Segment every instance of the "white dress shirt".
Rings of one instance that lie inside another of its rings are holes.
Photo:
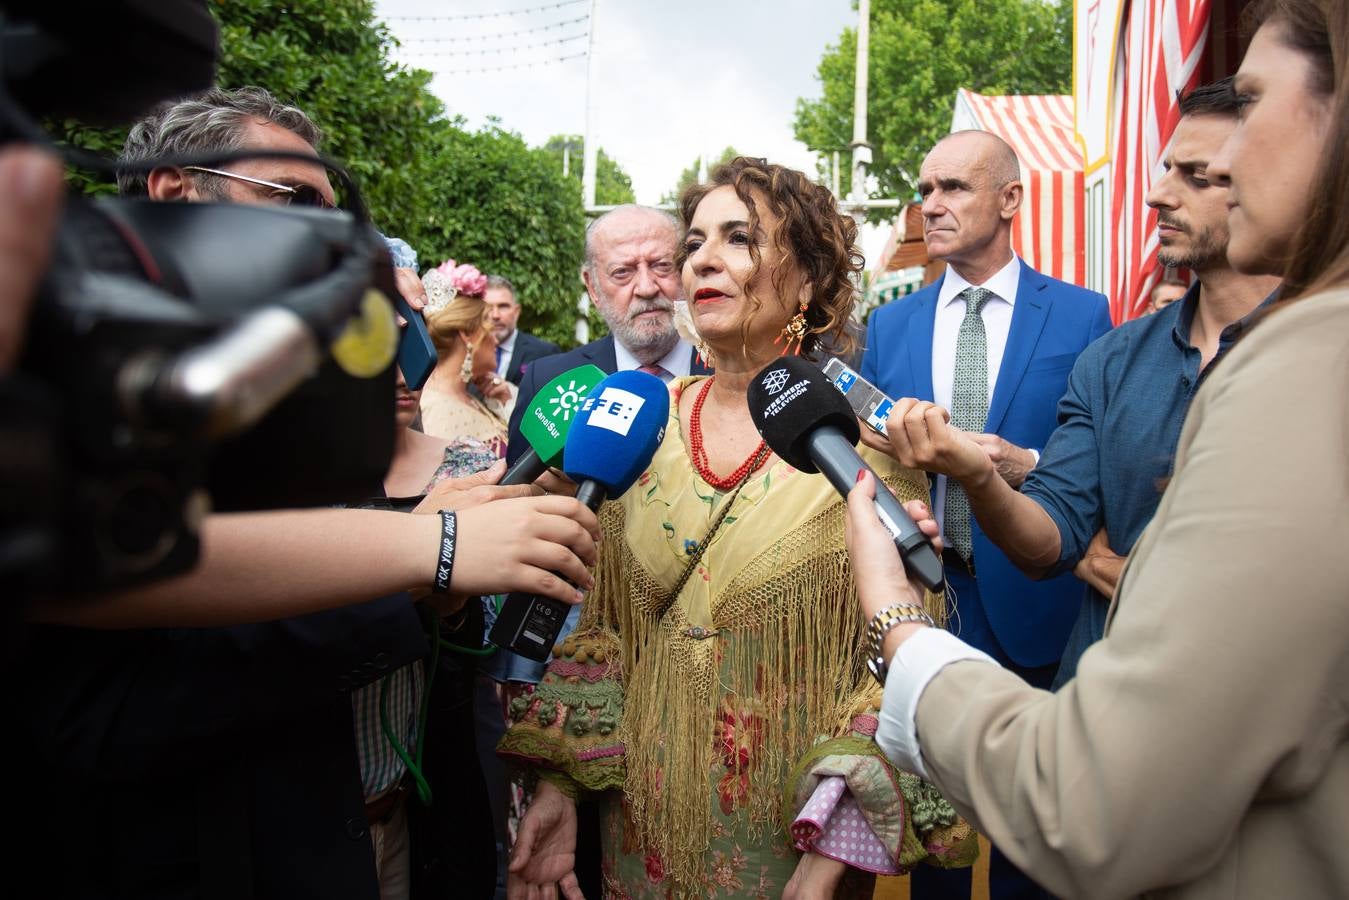
[[[508,338],[498,343],[498,348],[500,351],[500,356],[497,368],[497,375],[503,378],[505,378],[510,368],[511,361],[516,340],[519,333],[518,328],[513,330]]]
[[[937,628],[922,628],[903,642],[889,664],[875,739],[887,758],[897,767],[925,778],[929,776],[922,762],[915,718],[917,705],[928,683],[947,665],[965,660],[985,662],[997,666],[997,662],[985,653],[970,646],[945,630]]]
[[[932,380],[935,403],[947,410],[951,410],[956,349],[960,325],[966,314],[966,304],[958,295],[972,285],[949,265],[938,294],[933,332],[932,355]],[[986,335],[988,386],[988,397],[990,404],[1007,343],[1020,276],[1021,261],[1014,255],[1008,263],[980,286],[992,293],[981,309]],[[934,493],[934,516],[939,523],[944,523],[945,476],[938,476]]]
[[[672,377],[680,377],[689,375],[691,369],[692,347],[681,339],[669,353],[656,363],[670,373]],[[618,340],[614,340],[617,371],[628,371],[640,368],[643,364],[625,347]]]

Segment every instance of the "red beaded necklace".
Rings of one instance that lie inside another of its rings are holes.
[[[766,457],[766,442],[761,441],[745,462],[729,475],[723,478],[719,477],[712,472],[704,446],[701,422],[702,408],[715,376],[707,379],[694,401],[689,420],[689,426],[692,460],[695,468],[704,481],[716,489],[724,492],[734,489],[752,472],[757,469]]]

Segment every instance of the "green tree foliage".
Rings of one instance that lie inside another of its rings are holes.
[[[305,110],[324,132],[322,152],[343,162],[356,180],[378,228],[408,241],[418,251],[424,269],[450,257],[513,280],[525,307],[522,326],[564,345],[572,344],[585,220],[576,183],[564,178],[554,155],[493,124],[473,133],[459,120],[446,119],[442,105],[428,90],[431,74],[393,64],[388,55],[394,39],[375,19],[371,0],[211,0],[211,9],[220,26],[222,55],[217,80],[224,88],[257,84]],[[120,150],[126,130],[99,130],[68,122],[52,126],[58,139],[112,156]],[[110,192],[114,187],[85,174],[71,179],[88,192]]]
[[[622,205],[636,202],[629,176],[618,163],[607,155],[602,147],[597,152],[596,177],[596,205]],[[555,155],[558,169],[562,170],[565,149],[569,152],[568,173],[576,182],[578,192],[583,179],[584,163],[584,142],[581,135],[553,135],[544,145],[545,150]]]
[[[682,170],[673,188],[662,196],[661,204],[677,204],[680,196],[690,186],[698,182],[701,158],[694,160],[691,165]],[[720,155],[708,161],[707,169],[709,173],[719,165],[737,157],[743,155],[732,146],[727,146]]]
[[[878,197],[911,196],[916,189],[917,172],[927,151],[950,127],[956,89],[963,87],[985,94],[1058,94],[1070,91],[1072,50],[1070,0],[873,0],[871,7],[867,117],[874,159],[869,172],[879,180]],[[844,161],[852,137],[856,31],[846,28],[837,43],[827,48],[817,70],[824,91],[819,99],[798,98],[794,129],[797,138],[822,155],[841,149]],[[845,167],[839,184],[844,197],[850,192],[851,174]]]
[[[583,256],[585,220],[580,192],[572,179],[563,177],[555,156],[545,149],[527,147],[519,135],[491,126],[475,133],[447,124],[430,163],[436,174],[430,186],[437,201],[425,232],[419,233],[418,249],[424,266],[437,264],[447,256],[476,265],[486,273],[504,275],[516,286],[523,308],[520,327],[565,346],[573,345],[576,302],[583,288],[578,274]]]

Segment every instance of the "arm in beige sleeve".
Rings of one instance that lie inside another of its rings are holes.
[[[358,509],[314,509],[210,515],[203,524],[201,559],[187,574],[144,586],[88,596],[50,598],[32,609],[31,618],[45,622],[94,628],[201,627],[264,621],[330,609],[432,584],[441,540],[441,516]],[[501,500],[458,511],[458,541],[450,589],[455,593],[478,594],[523,590],[579,603],[579,592],[553,572],[562,572],[576,584],[588,586],[593,582],[585,566],[594,562],[594,537],[599,527],[592,513],[570,497],[536,497]]]
[[[1349,424],[1339,386],[1349,383],[1341,326],[1281,335],[1301,309],[1274,316],[1233,352],[1195,401],[1179,452],[1177,472],[1126,570],[1108,636],[1085,654],[1075,679],[1056,695],[1034,690],[1009,672],[987,664],[953,661],[934,676],[918,700],[915,718],[924,767],[948,799],[1019,866],[1057,895],[1123,897],[1197,877],[1214,865],[1273,772],[1289,773],[1314,784],[1346,718],[1343,704],[1349,613],[1343,591],[1349,580],[1349,480],[1343,455]],[[1279,336],[1298,346],[1296,362],[1269,339]]]

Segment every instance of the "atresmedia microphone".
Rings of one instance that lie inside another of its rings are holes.
[[[572,418],[563,453],[563,471],[579,485],[577,499],[594,511],[605,499],[618,496],[628,489],[648,466],[662,440],[669,414],[668,387],[658,378],[635,370],[611,374],[592,388]],[[492,644],[537,661],[547,660],[570,607],[554,599],[516,592],[508,596],[488,638]]]
[[[871,470],[854,448],[861,431],[850,405],[817,368],[799,357],[785,357],[772,363],[755,377],[748,388],[748,400],[754,424],[771,449],[796,469],[809,473],[822,472],[840,493],[846,496],[854,485],[859,469]],[[876,502],[878,516],[892,535],[909,572],[930,590],[940,590],[943,583],[942,564],[933,547],[895,497],[878,478]]]
[[[520,433],[529,446],[504,475],[499,483],[503,485],[530,484],[549,468],[561,465],[566,440],[576,414],[589,390],[604,379],[604,372],[596,366],[587,364],[565,371],[551,380],[540,389],[523,413],[520,422]]]

